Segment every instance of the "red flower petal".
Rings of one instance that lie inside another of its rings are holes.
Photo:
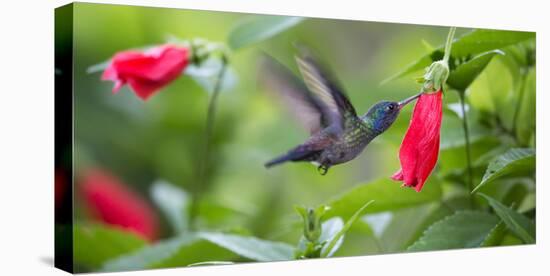
[[[146,100],[156,92],[159,86],[161,86],[160,82],[155,81],[151,81],[144,79],[137,78],[133,78],[128,81],[129,86],[134,90],[134,91],[137,96],[144,100]]]
[[[146,201],[136,193],[126,186],[115,177],[104,171],[98,170],[91,170],[84,173],[80,181],[80,188],[82,197],[87,208],[93,216],[107,224],[120,226],[122,228],[142,236],[149,241],[156,239],[158,231],[158,220],[156,214]]]
[[[142,52],[131,50],[117,53],[112,59],[111,63],[102,75],[102,80],[110,80],[116,82],[112,92],[116,93],[124,84],[129,83],[133,91],[141,98],[145,100],[157,91],[177,78],[189,63],[190,54],[188,49],[171,45],[165,45],[157,47]]]
[[[442,91],[430,94],[422,94],[418,100],[415,106],[409,127],[402,142],[399,154],[401,169],[392,176],[392,180],[403,181],[403,185],[412,187],[418,192],[420,192],[425,182],[431,173],[437,162],[439,150],[440,138],[440,129],[442,117]]]

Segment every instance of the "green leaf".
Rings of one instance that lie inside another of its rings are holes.
[[[252,16],[240,21],[230,32],[228,38],[228,43],[231,48],[235,50],[270,38],[302,22],[306,18],[299,17],[277,16]]]
[[[234,262],[226,261],[208,261],[206,262],[201,262],[190,264],[189,263],[188,267],[199,266],[217,265],[224,265],[235,264]]]
[[[526,195],[521,203],[518,207],[517,211],[521,213],[524,213],[532,210],[536,208],[536,195],[534,192]]]
[[[453,70],[451,72],[448,78],[447,83],[452,87],[460,91],[464,92],[475,79],[483,70],[489,63],[495,55],[503,55],[503,52],[499,50],[494,50],[487,52],[483,53],[458,66]]]
[[[319,243],[322,243],[330,241],[344,226],[344,221],[339,217],[334,217],[322,223],[322,232],[320,237],[319,238]]]
[[[479,29],[468,33],[457,39],[455,39],[452,45],[451,56],[452,59],[460,61],[469,59],[471,57],[481,53],[497,49],[523,41],[535,37],[535,33],[531,32],[504,31],[498,30],[487,30]],[[383,81],[385,83],[412,73],[425,68],[435,61],[443,59],[444,44],[437,48],[437,49],[414,62],[398,73]]]
[[[197,233],[185,233],[177,237],[162,241],[147,247],[134,253],[123,256],[110,261],[103,266],[102,271],[113,271],[136,270],[154,267],[156,268],[185,266],[196,263],[230,259],[239,256],[249,259],[259,261],[269,261],[292,260],[294,248],[288,244],[263,240],[257,238],[224,233],[208,232],[199,232]]]
[[[242,236],[211,232],[202,232],[198,235],[203,239],[207,240],[219,246],[227,249],[245,258],[258,261],[276,261],[289,260],[293,259],[293,254],[294,248],[286,243],[268,241],[259,239],[254,237],[246,237]]]
[[[159,264],[170,259],[178,253],[185,256],[186,250],[192,249],[192,246],[200,241],[195,234],[186,234],[177,237],[161,241],[146,247],[141,250],[113,259],[104,264],[101,271],[109,272],[131,270],[139,270],[149,268],[156,264]],[[193,263],[204,261],[208,261],[208,259],[192,258],[187,258],[180,258],[181,262],[177,262],[177,265],[184,266]],[[209,249],[208,254],[210,258],[213,255],[219,257],[217,253]],[[161,265],[161,267],[172,267],[168,264],[166,265]]]
[[[156,181],[152,186],[150,191],[151,197],[158,207],[163,211],[176,232],[182,232],[188,229],[188,208],[190,204],[190,196],[183,190],[165,181]]]
[[[513,148],[496,158],[489,164],[480,184],[471,192],[474,193],[486,184],[500,177],[507,176],[505,175],[522,176],[531,175],[535,170],[535,150],[531,148]]]
[[[387,228],[392,220],[393,216],[393,212],[379,212],[381,213],[370,214],[366,215],[361,218],[362,221],[365,222],[370,229],[371,234],[375,236],[377,238],[381,238],[383,233],[384,233]]]
[[[75,262],[91,269],[99,268],[104,262],[110,259],[136,250],[146,245],[146,242],[140,237],[133,233],[116,228],[97,224],[91,225],[75,225],[74,230],[74,258]]]
[[[402,252],[419,238],[421,237],[426,228],[427,228],[435,222],[453,213],[447,207],[443,207],[441,203],[435,202],[399,210],[393,211],[391,220],[386,227],[385,231],[380,235],[380,244],[384,249],[384,253],[393,253]]]
[[[526,243],[531,244],[535,243],[535,237],[536,231],[535,224],[525,216],[506,206],[494,199],[484,194],[480,193],[479,195],[486,199],[496,213],[513,233],[515,234]]]
[[[528,145],[530,139],[535,136],[536,122],[536,71],[534,67],[527,70],[519,82],[524,84],[520,84],[517,90],[514,103],[521,100],[519,97],[522,97],[516,120],[517,136],[519,141],[524,145]]]
[[[463,248],[473,248],[481,246],[487,236],[498,223],[499,219],[495,216],[484,212],[474,211],[460,211],[439,221],[430,226],[418,240],[407,249],[407,251],[422,251]]]
[[[453,45],[451,55],[457,57],[465,57],[469,55],[472,56],[481,53],[501,48],[524,41],[528,39],[535,38],[535,32],[530,32],[512,31],[498,30],[478,29],[466,34],[454,42]]]
[[[444,117],[444,123],[441,127],[441,137],[440,150],[446,150],[458,148],[463,147],[466,143],[464,136],[464,132],[461,119],[454,117]],[[471,122],[469,127],[470,141],[471,145],[485,139],[489,139],[494,138],[491,134],[490,130],[474,122]],[[469,119],[471,120],[471,114],[467,110],[467,115],[470,115]]]
[[[481,243],[481,247],[484,247],[497,246],[501,244],[507,232],[506,226],[503,222],[499,222],[490,232],[486,237],[482,244]]]
[[[332,208],[326,213],[326,217],[339,216],[345,219],[349,218],[368,201],[373,200],[376,202],[365,211],[368,213],[375,213],[379,212],[399,209],[418,205],[439,200],[441,197],[441,188],[436,178],[432,176],[425,185],[421,192],[417,192],[410,188],[406,187],[401,187],[401,183],[391,180],[388,175],[388,178],[383,178],[367,183],[359,185],[346,192],[332,200],[327,204]]]
[[[511,128],[511,122],[513,115],[513,107],[516,105],[512,103],[514,91],[514,84],[513,75],[504,62],[505,58],[502,56],[497,56],[490,62],[482,72],[470,85],[468,89],[468,101],[474,110],[486,113],[493,113],[497,114],[503,127]]]
[[[342,228],[333,236],[331,238],[323,247],[321,253],[321,257],[329,257],[333,255],[337,250],[340,246],[343,240],[345,234],[356,220],[359,218],[362,213],[373,201],[373,199],[365,204],[352,215],[350,219],[348,219]]]

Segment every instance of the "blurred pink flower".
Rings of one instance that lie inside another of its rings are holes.
[[[144,100],[146,100],[156,92],[177,78],[190,62],[190,52],[188,48],[175,46],[167,44],[153,48],[143,52],[134,50],[123,51],[115,54],[102,76],[102,80],[110,80],[114,82],[113,93],[118,92],[122,86],[128,83],[137,96]]]
[[[85,172],[80,179],[80,187],[84,201],[86,206],[93,216],[107,224],[120,226],[122,228],[133,232],[141,236],[150,241],[156,240],[158,232],[158,218],[150,205],[144,199],[114,176],[105,171],[98,169],[93,169]]]

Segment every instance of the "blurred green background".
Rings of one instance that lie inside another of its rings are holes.
[[[89,168],[99,167],[111,172],[150,200],[149,189],[156,180],[164,180],[183,189],[199,200],[195,227],[202,229],[239,231],[262,238],[296,244],[302,230],[299,217],[293,209],[293,205],[317,206],[359,183],[380,178],[388,178],[399,168],[398,149],[409,122],[412,106],[405,108],[396,122],[388,131],[373,141],[356,160],[332,168],[326,176],[321,176],[312,165],[305,163],[291,163],[268,170],[263,167],[265,162],[302,142],[308,135],[275,97],[257,84],[257,60],[262,51],[270,54],[295,71],[293,42],[299,41],[313,48],[330,67],[343,86],[358,112],[362,114],[372,105],[381,100],[401,100],[416,93],[421,86],[414,81],[422,72],[380,85],[383,80],[432,50],[430,45],[440,46],[445,40],[449,28],[443,27],[322,19],[312,18],[266,41],[231,53],[230,64],[237,78],[236,86],[220,95],[214,128],[212,151],[206,184],[198,186],[197,169],[200,163],[209,95],[190,77],[184,75],[145,102],[139,99],[126,86],[116,96],[111,93],[112,83],[100,81],[100,74],[88,74],[86,68],[107,60],[115,53],[123,50],[165,43],[170,36],[182,39],[203,38],[212,41],[225,42],[232,27],[242,18],[250,15],[232,13],[124,6],[80,4],[74,9],[74,59],[75,168],[77,175]],[[336,255],[369,254],[402,250],[413,237],[402,228],[396,227],[387,234],[390,239],[373,239],[351,232],[344,247]],[[460,122],[456,116],[445,115],[442,126],[451,130],[442,134],[442,159],[435,170],[457,169],[454,165],[464,166],[464,151],[452,151],[452,137],[461,135]],[[83,223],[90,220],[77,195],[77,220]],[[427,216],[420,207],[413,210],[401,210],[402,218],[410,218],[413,225],[418,212]],[[162,238],[175,235],[166,218],[162,218]],[[476,157],[487,147],[496,143],[488,139],[474,149]],[[457,103],[458,99],[454,93],[445,93],[445,104]],[[471,30],[458,28],[457,37]],[[483,98],[470,100],[483,104]],[[422,208],[428,210],[433,207],[428,204]],[[361,233],[361,227],[356,227],[356,233]],[[534,95],[531,104],[534,109]]]

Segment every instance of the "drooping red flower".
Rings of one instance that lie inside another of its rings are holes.
[[[401,169],[392,176],[392,180],[403,181],[403,185],[411,187],[420,192],[423,186],[436,164],[438,158],[440,142],[440,130],[442,118],[442,100],[443,92],[440,90],[434,93],[425,93],[420,96],[415,106],[409,127],[401,145],[399,154]]]
[[[144,199],[114,176],[102,170],[95,169],[87,171],[81,176],[80,183],[81,193],[86,207],[95,218],[107,224],[119,226],[123,229],[133,232],[141,236],[150,241],[155,240],[158,233],[158,218],[152,208]]]
[[[113,93],[118,92],[124,84],[128,84],[138,97],[145,100],[162,88],[177,78],[190,62],[190,52],[188,48],[175,46],[167,44],[161,46],[155,47],[143,52],[134,50],[123,51],[115,54],[102,76],[102,80],[109,80],[114,82]]]

